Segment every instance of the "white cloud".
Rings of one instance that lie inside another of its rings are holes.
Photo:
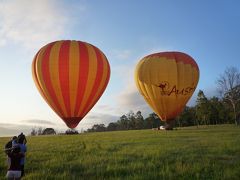
[[[135,84],[134,77],[135,68],[139,60],[145,56],[147,54],[143,55],[139,54],[137,55],[133,55],[129,49],[129,51],[125,51],[130,53],[129,54],[128,58],[127,56],[125,57],[129,59],[129,63],[125,64],[121,64],[112,67],[112,71],[114,72],[114,76],[112,79],[116,86],[116,80],[119,80],[118,84],[121,84],[117,92],[113,94],[111,99],[115,102],[114,106],[115,110],[115,115],[116,113],[119,117],[127,113],[131,110],[135,112],[140,111],[141,111],[144,117],[148,116],[152,111],[149,106],[145,101],[143,97],[140,94]],[[117,57],[117,54],[114,55]],[[120,55],[120,50],[119,53]]]
[[[12,42],[19,44],[29,49],[38,48],[49,42],[59,39],[63,35],[67,33],[69,25],[70,19],[69,15],[67,12],[71,6],[65,7],[61,3],[60,1],[54,0],[40,0],[42,1],[34,0],[13,0],[9,1],[0,1],[0,19],[1,23],[0,28],[0,45]]]
[[[31,127],[26,125],[10,124],[4,123],[0,123],[0,136],[15,136],[21,133],[22,132],[27,135],[30,134],[31,130]]]
[[[118,120],[119,118],[120,117],[111,114],[105,113],[92,112],[84,118],[80,123],[77,128],[78,129],[82,130],[83,129],[85,130],[92,127],[95,124],[105,124],[106,127],[110,122],[114,122]]]
[[[146,103],[144,99],[140,94],[135,85],[136,84],[129,84],[122,93],[120,93],[117,97],[116,96],[119,109],[120,112],[124,114],[128,113],[130,110],[134,111],[135,113],[140,110],[145,117],[149,115],[149,113],[153,112],[150,108],[148,104]]]

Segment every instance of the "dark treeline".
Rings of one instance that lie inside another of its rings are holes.
[[[158,127],[163,124],[155,113],[151,113],[148,117],[144,119],[140,111],[139,110],[136,114],[132,111],[131,111],[125,115],[122,115],[118,121],[109,123],[107,127],[103,124],[96,124],[91,127],[93,128],[88,129],[87,132],[97,132],[108,131],[123,130],[127,130],[146,129]]]
[[[36,128],[32,128],[30,135],[32,136],[47,135],[57,135],[55,134],[64,135],[70,135],[79,134],[79,132],[77,130],[73,129],[68,129],[64,132],[61,132],[57,133],[53,128],[49,128],[35,127]]]
[[[219,97],[214,96],[209,98],[207,98],[202,90],[199,90],[197,97],[196,105],[191,107],[186,106],[183,111],[175,120],[175,127],[195,126],[202,125],[230,124],[240,125],[240,73],[235,67],[231,67],[226,69],[224,73],[220,75],[217,81],[217,89],[219,93]],[[144,119],[140,111],[135,113],[131,111],[126,114],[121,116],[116,122],[112,122],[106,126],[103,124],[96,124],[92,126],[92,128],[88,129],[87,132],[100,132],[104,131],[127,130],[142,129],[157,128],[164,124],[155,113],[151,113]]]
[[[197,101],[195,106],[191,107],[186,106],[183,111],[175,120],[175,127],[195,126],[200,125],[206,125],[227,124],[231,124],[235,123],[234,114],[230,104],[225,100],[221,100],[217,97],[207,98],[204,94],[204,92],[200,90],[198,93]],[[96,124],[91,127],[93,128],[88,129],[87,132],[99,132],[106,131],[125,130],[144,129],[157,128],[165,123],[160,120],[158,116],[154,113],[149,114],[147,118],[143,118],[141,111],[135,113],[131,111],[126,114],[121,116],[116,122],[111,122],[106,126],[103,124]],[[239,114],[238,112],[237,119],[237,124],[239,124]],[[240,107],[237,105],[237,112],[240,111]]]

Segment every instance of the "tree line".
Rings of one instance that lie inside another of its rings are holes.
[[[218,94],[220,95],[207,98],[203,90],[199,90],[195,106],[190,107],[186,105],[183,111],[175,120],[175,127],[193,126],[204,125],[227,124],[225,123],[239,125],[240,123],[240,74],[239,70],[235,67],[228,67],[218,78],[216,82]],[[95,124],[85,132],[99,132],[106,131],[125,130],[142,129],[157,128],[164,124],[155,113],[151,113],[144,119],[140,111],[135,112],[131,111],[126,114],[121,116],[116,122],[111,122],[106,126],[103,124]]]
[[[49,128],[35,127],[34,129],[33,127],[30,133],[31,136],[47,135],[54,135],[58,134],[61,135],[70,135],[79,134],[79,132],[77,130],[73,129],[68,129],[64,132],[56,132],[53,128]]]

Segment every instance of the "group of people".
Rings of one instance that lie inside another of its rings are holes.
[[[5,146],[5,152],[7,156],[8,172],[7,170],[6,178],[10,180],[14,179],[17,180],[24,176],[24,169],[25,159],[25,155],[27,151],[27,147],[26,145],[27,141],[26,137],[22,132],[20,135],[12,137],[12,138]]]

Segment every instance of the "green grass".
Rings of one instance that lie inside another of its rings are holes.
[[[236,179],[240,179],[240,128],[233,125],[220,125],[218,126],[192,127],[179,129],[172,131],[158,131],[146,130],[94,133],[66,136],[48,136],[28,137],[28,150],[25,168],[27,176],[23,179],[123,179]],[[6,172],[6,156],[2,150],[0,153],[0,179],[5,177]],[[0,138],[0,145],[2,148],[9,138]]]

